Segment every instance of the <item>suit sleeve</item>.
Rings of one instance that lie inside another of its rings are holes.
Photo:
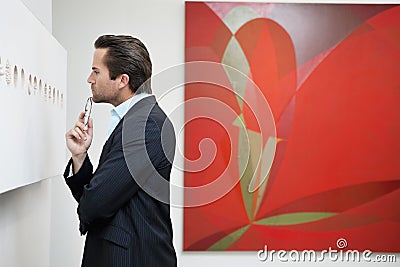
[[[132,178],[126,164],[121,143],[114,144],[108,153],[104,162],[99,166],[90,182],[84,186],[82,195],[79,202],[78,209],[78,213],[81,224],[81,228],[89,228],[92,223],[97,220],[106,219],[112,217],[121,207],[125,205],[128,200],[134,196],[138,189],[138,186]]]
[[[65,170],[64,175],[64,176],[66,183],[69,187],[73,196],[77,202],[79,202],[82,195],[84,186],[89,183],[93,176],[93,167],[89,158],[89,156],[87,156],[84,161],[79,171],[75,174],[69,177],[70,171],[72,167],[72,157],[69,161]]]
[[[132,123],[134,126],[134,130],[128,129],[130,132],[134,131],[143,132],[152,128],[152,136],[159,136],[155,138],[147,138],[147,143],[145,140],[145,134],[139,134],[129,135],[128,139],[124,134],[125,140],[124,144],[122,141],[122,126],[116,131],[110,151],[104,157],[89,183],[83,186],[83,190],[78,207],[78,213],[81,225],[81,232],[84,234],[91,224],[99,220],[105,220],[112,217],[120,209],[136,194],[140,187],[132,174],[140,176],[141,181],[148,179],[153,174],[155,169],[148,155],[148,150],[152,150],[159,145],[160,139],[160,131],[155,123],[149,123],[145,117],[140,118],[136,117]],[[129,159],[135,161],[135,169],[132,171],[132,164],[128,167],[127,151],[133,152],[133,158]]]

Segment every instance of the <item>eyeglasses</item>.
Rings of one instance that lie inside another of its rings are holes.
[[[88,124],[89,119],[91,114],[92,106],[93,102],[92,97],[89,97],[87,100],[85,107],[85,108],[84,125],[87,126]]]

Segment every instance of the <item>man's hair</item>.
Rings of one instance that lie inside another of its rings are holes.
[[[103,48],[107,49],[107,53],[105,54],[104,63],[109,70],[110,78],[114,81],[120,74],[127,74],[129,77],[129,85],[131,90],[135,93],[152,93],[151,85],[152,65],[149,54],[144,44],[138,39],[131,36],[123,35],[102,35],[95,41],[94,46],[96,49]]]

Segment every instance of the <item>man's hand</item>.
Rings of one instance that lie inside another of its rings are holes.
[[[91,144],[93,136],[93,122],[90,118],[87,126],[84,125],[84,120],[85,112],[81,112],[79,116],[74,128],[73,128],[66,133],[66,144],[72,155],[74,173],[78,172],[82,165],[87,155],[87,152]]]

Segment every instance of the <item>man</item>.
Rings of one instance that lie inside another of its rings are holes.
[[[176,256],[172,241],[172,227],[170,218],[169,195],[169,182],[175,146],[175,137],[171,123],[159,106],[151,92],[150,78],[152,71],[152,66],[147,49],[140,40],[130,36],[103,35],[96,40],[91,74],[88,78],[95,103],[109,103],[113,105],[109,136],[103,148],[97,170],[93,173],[93,167],[87,152],[93,137],[93,120],[89,119],[87,125],[84,124],[85,111],[81,113],[74,127],[66,133],[66,144],[72,155],[64,174],[65,180],[78,204],[78,212],[81,234],[87,234],[82,262],[82,266],[98,267],[151,266],[176,266]]]

